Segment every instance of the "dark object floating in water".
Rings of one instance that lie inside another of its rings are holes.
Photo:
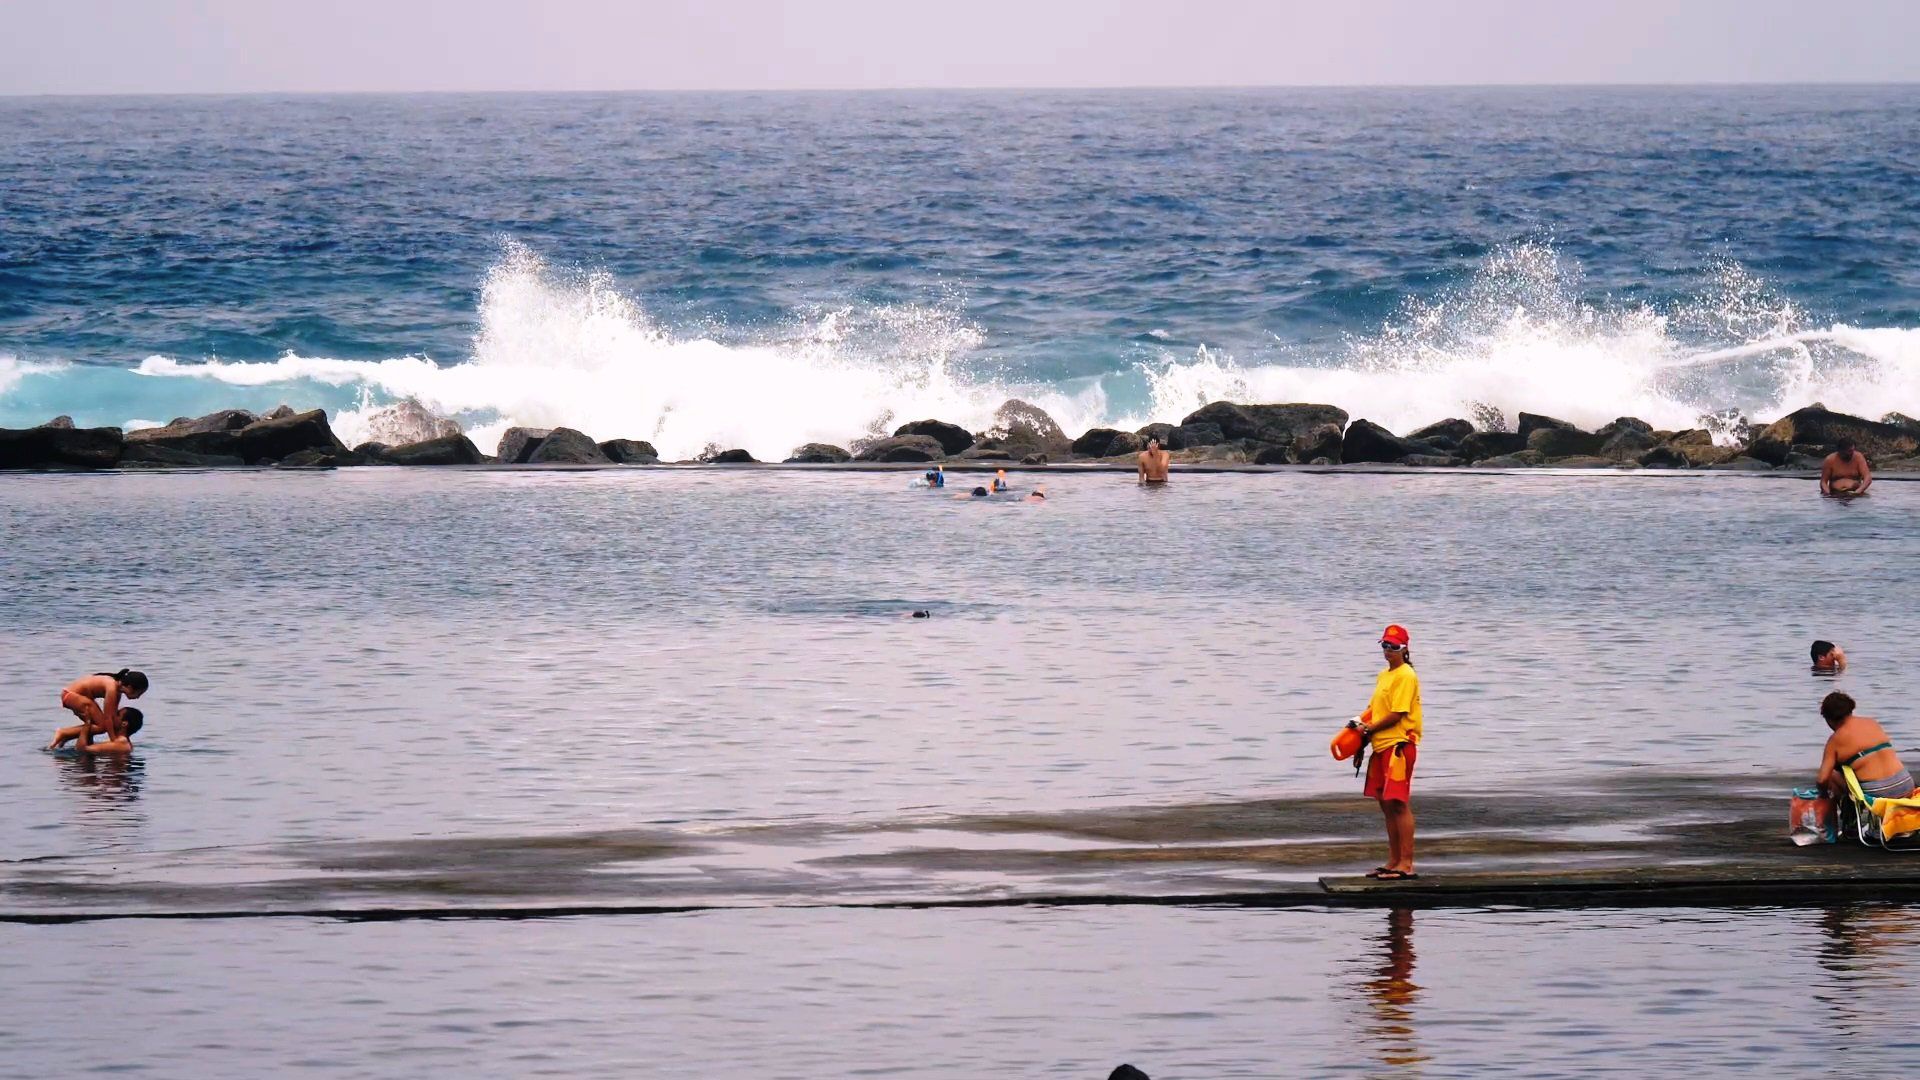
[[[1147,1074],[1129,1064],[1121,1064],[1109,1075],[1108,1080],[1150,1080]]]
[[[932,614],[931,610],[922,609],[912,611],[912,617],[918,619],[930,618]]]

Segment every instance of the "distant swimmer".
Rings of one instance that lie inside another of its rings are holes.
[[[1163,449],[1157,439],[1149,439],[1145,449],[1138,456],[1138,479],[1140,483],[1166,483],[1169,477],[1170,453]]]
[[[997,493],[1007,492],[1009,488],[1006,471],[1003,468],[997,471],[992,484],[992,490]]]
[[[959,500],[990,498],[992,494],[986,486],[975,486],[970,492],[954,496],[952,498]]]
[[[1832,642],[1821,640],[1817,640],[1812,643],[1810,650],[1813,675],[1836,675],[1846,671],[1847,659],[1843,650]]]
[[[1836,692],[1827,695],[1821,702],[1820,712],[1832,732],[1824,747],[1817,784],[1838,799],[1844,799],[1848,793],[1837,775],[1839,768],[1846,767],[1853,771],[1864,794],[1872,798],[1905,798],[1914,794],[1916,787],[1914,778],[1900,760],[1885,730],[1873,719],[1855,715],[1856,702],[1847,694]]]
[[[128,707],[116,710],[114,727],[118,733],[98,742],[92,741],[92,735],[101,730],[89,724],[83,724],[57,729],[48,749],[59,750],[71,741],[77,751],[89,754],[129,754],[133,748],[131,737],[143,728],[143,713],[138,708]]]
[[[1036,485],[1033,491],[1026,496],[1024,501],[1029,502],[1044,502],[1047,498],[1045,485]]]
[[[90,743],[93,733],[103,733],[116,740],[124,734],[119,725],[122,699],[130,700],[139,698],[150,685],[144,673],[127,668],[114,673],[99,673],[76,680],[63,689],[60,696],[61,707],[73,713],[80,722],[80,734],[73,736],[83,743]]]
[[[1843,438],[1837,441],[1835,451],[1827,456],[1822,465],[1820,481],[1821,495],[1836,497],[1852,497],[1866,495],[1873,481],[1869,465],[1865,455],[1858,452],[1852,440]]]
[[[926,609],[919,609],[911,612],[911,618],[918,619],[926,619],[931,618],[932,612]]]
[[[936,465],[926,472],[923,478],[925,485],[930,488],[943,488],[945,484],[945,476],[942,466]]]

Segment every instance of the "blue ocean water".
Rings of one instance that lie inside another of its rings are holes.
[[[377,408],[410,395],[483,435],[510,422],[576,425],[599,437],[654,437],[672,455],[718,441],[774,455],[809,437],[841,442],[920,413],[978,426],[1011,393],[1040,402],[1068,426],[1175,418],[1209,398],[1320,399],[1401,428],[1488,404],[1598,421],[1629,412],[1675,427],[1725,407],[1766,415],[1817,399],[1865,413],[1920,409],[1920,87],[381,96],[0,99],[0,425],[71,413],[85,423],[136,424],[233,405],[325,405],[359,435]]]

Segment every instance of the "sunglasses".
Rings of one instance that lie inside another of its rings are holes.
[[[1382,648],[1391,651],[1402,651],[1405,646],[1389,642],[1383,641],[1379,643]]]

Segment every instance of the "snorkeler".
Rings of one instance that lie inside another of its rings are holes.
[[[131,737],[142,729],[144,721],[142,712],[138,708],[127,707],[115,710],[114,725],[118,732],[99,742],[92,741],[92,736],[97,729],[88,723],[57,729],[47,750],[59,750],[70,741],[75,743],[74,749],[82,753],[95,754],[129,754],[133,748]]]
[[[929,488],[943,488],[945,484],[945,475],[942,467],[937,464],[923,475],[924,484]]]
[[[122,669],[114,673],[97,673],[74,681],[61,691],[60,704],[78,718],[85,734],[80,741],[89,743],[93,732],[104,732],[111,738],[118,738],[125,733],[117,728],[122,698],[130,700],[139,698],[149,686],[148,678],[141,671]]]

